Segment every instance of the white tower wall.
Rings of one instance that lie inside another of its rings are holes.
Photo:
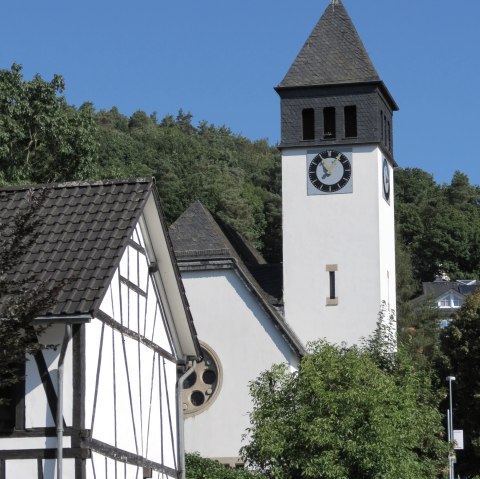
[[[373,146],[336,147],[331,148],[340,151],[351,150],[353,192],[307,196],[307,149],[289,149],[283,151],[282,158],[284,297],[286,319],[304,342],[324,338],[331,342],[353,344],[374,331],[378,313],[384,300],[391,309],[395,309],[395,270],[393,196],[391,191],[389,203],[383,197],[382,180],[383,154],[379,147]],[[335,295],[338,299],[338,304],[327,300],[330,296],[330,275],[328,270],[335,270]],[[328,148],[322,147],[319,152]]]

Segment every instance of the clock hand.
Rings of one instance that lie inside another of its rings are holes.
[[[335,158],[329,166],[328,171],[330,177],[332,175],[335,168],[336,164],[339,160],[338,158],[339,157]]]
[[[321,164],[324,171],[324,175],[323,178],[327,178],[326,177],[331,175],[331,171],[330,170],[325,162],[325,158],[324,160],[321,156]]]

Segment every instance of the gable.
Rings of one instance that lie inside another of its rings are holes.
[[[460,308],[465,300],[465,296],[453,290],[451,290],[437,298],[436,299],[437,306],[441,309],[445,309]]]
[[[125,328],[138,334],[142,340],[150,341],[172,356],[178,356],[174,348],[164,308],[158,296],[157,286],[150,270],[151,261],[148,257],[145,247],[145,239],[138,222],[133,232],[100,306],[99,311],[119,323]]]

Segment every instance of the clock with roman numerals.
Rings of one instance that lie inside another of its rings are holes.
[[[307,173],[309,181],[308,190],[308,194],[321,194],[348,193],[352,193],[352,164],[346,154],[335,150],[327,150],[314,155],[310,155],[307,164]]]

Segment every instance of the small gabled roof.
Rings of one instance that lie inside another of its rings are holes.
[[[184,212],[171,226],[169,230],[175,253],[178,258],[199,257],[224,257],[229,255],[228,246],[217,224],[210,213],[198,199],[188,207]]]
[[[170,235],[177,257],[187,258],[200,256],[205,257],[230,256],[238,253],[248,263],[253,262],[261,264],[267,263],[258,251],[244,238],[217,217],[213,216],[201,202],[197,200],[189,206],[175,222],[170,226]]]
[[[152,259],[159,263],[154,276],[159,275],[169,303],[164,306],[167,313],[167,320],[177,335],[178,352],[189,357],[200,357],[200,350],[195,330],[184,292],[153,178],[138,179],[89,182],[81,182],[0,188],[0,222],[7,225],[21,212],[29,208],[29,198],[44,194],[41,204],[33,209],[34,239],[29,245],[21,260],[8,275],[12,280],[26,281],[26,288],[33,287],[43,281],[48,289],[59,288],[54,304],[39,315],[45,320],[73,320],[95,317],[104,296],[136,226],[142,214],[152,238]]]
[[[373,82],[380,82],[380,78],[342,2],[340,0],[335,4],[329,5],[310,35],[285,76],[277,88],[283,88]]]
[[[217,217],[213,216],[200,201],[196,201],[172,224],[169,231],[176,257],[180,266],[188,264],[190,269],[222,268],[224,264],[223,260],[233,262],[243,280],[247,283],[249,289],[253,292],[291,347],[298,354],[302,356],[305,352],[304,346],[277,309],[281,306],[283,281],[281,264],[268,264],[257,250],[244,238],[232,228]]]
[[[418,304],[429,300],[438,301],[449,293],[464,298],[471,294],[480,288],[480,282],[471,280],[467,283],[460,281],[442,281],[426,282],[422,283],[423,293],[419,296],[410,301],[413,304]]]

